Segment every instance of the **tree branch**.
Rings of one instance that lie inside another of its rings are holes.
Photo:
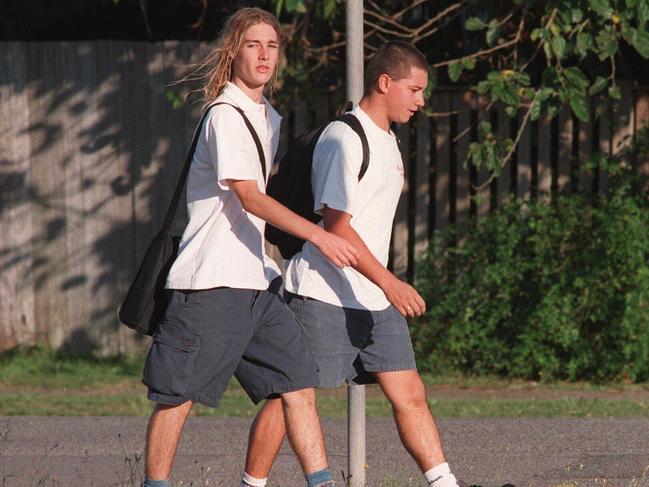
[[[376,24],[368,20],[365,20],[364,23],[369,26],[378,31],[387,34],[397,37],[408,39],[412,39],[412,34],[406,34],[392,30],[386,28]]]
[[[476,53],[460,58],[459,59],[468,59],[480,57],[500,50],[505,49],[518,42],[518,39],[514,39],[495,47],[485,50],[476,52]],[[458,59],[453,59],[434,64],[433,67],[437,68],[441,67],[446,66],[454,62],[458,61]]]
[[[459,59],[468,59],[480,57],[496,52],[500,50],[505,49],[520,42],[521,37],[524,30],[525,21],[525,17],[523,16],[520,21],[518,30],[516,36],[512,39],[502,44],[489,49],[483,50],[467,56],[463,57]],[[458,59],[454,59],[434,64],[433,67],[437,68],[441,67],[446,66],[454,62],[458,61]]]
[[[480,120],[475,120],[477,121],[471,124],[465,129],[457,135],[456,136],[452,141],[454,142],[458,142],[461,138],[465,136],[470,132],[472,128],[476,127],[482,121]],[[490,101],[490,103],[486,106],[484,110],[489,112],[495,103],[495,101]]]
[[[150,40],[153,40],[153,36],[151,28],[148,19],[146,3],[147,3],[147,0],[139,0],[139,6],[142,13],[145,26],[147,33],[148,36]]]
[[[368,9],[366,9],[363,11],[367,14],[395,27],[402,29],[412,35],[413,29],[407,27],[395,21],[388,17],[379,14]]]
[[[522,121],[518,131],[515,139],[509,151],[503,159],[500,165],[501,169],[505,167],[511,158],[516,149],[529,120],[531,114],[531,110],[534,103],[540,92],[541,91],[537,91],[534,98],[530,104],[528,109]],[[496,173],[492,172],[490,176],[486,181],[481,184],[477,186],[471,185],[476,191],[480,191],[486,188],[496,177]]]
[[[467,4],[471,3],[475,0],[464,0],[460,2],[450,6],[445,9],[434,17],[430,19],[416,29],[414,31],[415,36],[418,36],[420,33],[436,23],[443,18],[452,12],[456,10],[462,10]]]
[[[540,39],[537,45],[537,47],[535,51],[528,61],[525,63],[521,69],[521,71],[524,71],[534,59],[540,51],[543,45],[544,40]],[[551,24],[556,16],[557,11],[558,10],[554,9],[548,21],[544,27],[544,28],[548,29]]]
[[[388,35],[408,39],[413,43],[419,42],[420,40],[433,34],[439,29],[438,27],[430,28],[446,17],[454,13],[454,19],[468,5],[475,2],[475,0],[463,0],[446,8],[439,13],[416,28],[410,28],[396,21],[411,10],[429,0],[417,0],[404,9],[392,15],[386,14],[377,3],[372,0],[368,0],[368,4],[372,6],[376,11],[365,9],[365,13],[383,23],[389,25],[399,30],[393,30],[366,19],[365,24],[370,26],[376,30]]]
[[[439,30],[448,26],[449,23],[451,22],[463,12],[461,11],[457,11],[452,15],[445,19],[445,22],[434,26],[430,28],[431,29],[422,33],[418,33],[413,39],[413,43],[421,42],[421,40],[434,34]]]
[[[433,112],[425,113],[425,115],[431,118],[439,118],[448,117],[454,115],[458,115],[460,111],[456,110],[450,110],[452,111],[444,112]]]
[[[394,14],[391,17],[396,20],[396,19],[400,18],[404,15],[411,10],[415,8],[423,3],[425,3],[430,0],[417,0],[413,2],[409,5],[409,6]]]
[[[346,39],[338,42],[324,46],[314,47],[309,46],[311,45],[305,45],[305,49],[311,53],[319,53],[342,47],[346,45]],[[373,35],[378,31],[375,30],[371,30],[364,33],[364,39],[367,39]]]
[[[201,0],[202,5],[203,7],[201,13],[199,17],[195,23],[191,25],[191,27],[198,30],[197,36],[200,40],[206,19],[209,5],[208,4],[209,0]]]
[[[381,8],[379,4],[378,4],[372,0],[367,0],[368,4],[369,4],[379,13],[383,16],[388,16],[388,14]]]

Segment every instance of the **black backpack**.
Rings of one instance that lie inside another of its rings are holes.
[[[279,164],[278,171],[270,178],[267,188],[267,194],[298,214],[314,223],[318,223],[323,218],[313,211],[314,199],[311,183],[311,174],[313,154],[317,142],[323,130],[331,123],[335,121],[340,121],[345,123],[353,129],[359,136],[362,144],[363,158],[358,177],[359,182],[367,170],[369,163],[369,148],[366,135],[359,120],[351,112],[339,116],[319,127],[308,130],[299,135],[289,147]],[[265,229],[265,237],[268,242],[277,246],[280,253],[284,259],[288,259],[300,251],[305,241],[287,233],[267,223]]]

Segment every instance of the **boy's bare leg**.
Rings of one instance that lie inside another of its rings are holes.
[[[148,479],[155,480],[165,480],[169,478],[181,433],[187,417],[193,404],[190,400],[180,405],[173,406],[158,404],[150,418],[147,431],[145,462],[145,474]]]
[[[446,462],[441,442],[437,428],[427,403],[424,383],[416,370],[403,370],[405,371],[385,372],[374,373],[377,379],[392,406],[396,425],[403,445],[417,463],[422,472],[426,472],[433,467]]]
[[[255,418],[250,429],[249,440],[245,468],[245,472],[256,478],[267,478],[270,472],[272,466],[279,452],[286,435],[286,431],[282,401],[279,397],[275,399],[268,399]]]
[[[319,418],[317,413],[314,389],[310,388],[282,394],[281,397],[284,408],[284,414],[287,436],[305,474],[310,474],[327,468],[326,452]]]

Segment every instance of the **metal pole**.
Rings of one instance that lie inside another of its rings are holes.
[[[366,448],[365,385],[348,384],[348,470],[349,480],[348,485],[354,487],[364,487],[366,483],[365,473],[366,455]]]
[[[365,386],[348,384],[348,465],[349,485],[353,487],[364,487],[366,482],[365,470],[366,458],[366,449]],[[363,0],[346,0],[346,81],[347,99],[357,106],[363,94],[364,58],[363,19]]]
[[[363,93],[364,59],[363,16],[363,0],[347,0],[346,5],[346,80],[347,98],[356,105],[362,97]]]

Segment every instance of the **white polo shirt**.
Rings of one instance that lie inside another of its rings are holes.
[[[363,240],[371,252],[383,265],[387,265],[392,224],[403,185],[404,175],[402,160],[394,134],[381,130],[358,105],[352,112],[358,118],[366,133],[370,151],[369,167],[359,183],[358,176],[362,161],[362,147],[359,136],[347,125],[342,122],[334,122],[325,129],[317,142],[313,157],[312,184],[314,195],[314,211],[321,213],[325,206],[351,214],[351,225]],[[352,267],[338,268],[322,255],[316,247],[307,241],[301,251],[288,261],[285,288],[293,293],[314,298],[334,305],[358,309],[379,310],[387,308],[390,304],[381,289]]]
[[[229,186],[226,180],[257,180],[260,191],[265,192],[266,182],[263,177],[257,149],[241,115],[232,106],[220,105],[210,109],[202,128],[187,180],[187,200],[189,221],[182,237],[178,256],[168,275],[166,287],[173,289],[205,289],[221,286],[236,288],[264,290],[280,272],[276,264],[264,251],[264,221],[244,210],[239,199]],[[242,109],[254,127],[262,144],[266,161],[266,173],[270,174],[273,159],[278,146],[281,117],[264,97],[262,104],[256,103],[234,84],[229,83],[215,101],[234,104]]]

